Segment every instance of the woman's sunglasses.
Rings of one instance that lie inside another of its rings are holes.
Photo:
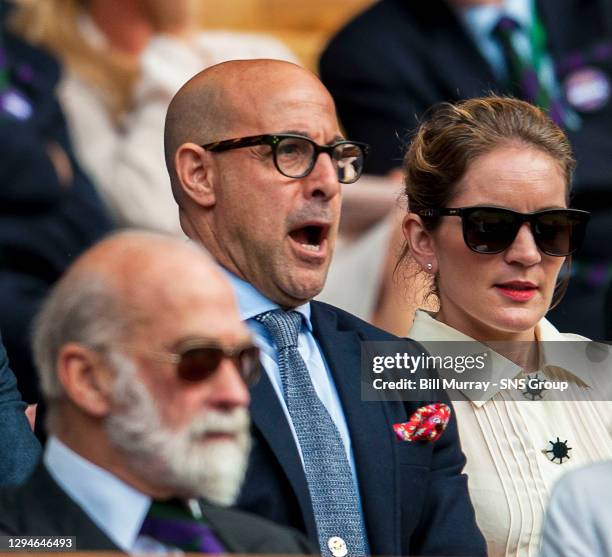
[[[548,255],[561,257],[573,254],[581,246],[590,216],[590,212],[574,209],[554,209],[528,213],[522,213],[498,207],[474,206],[476,207],[428,209],[416,212],[419,216],[426,217],[459,216],[462,221],[462,227],[465,244],[473,251],[482,254],[495,254],[503,252],[513,243],[523,223],[529,223],[534,240],[539,250]]]
[[[248,386],[252,385],[258,381],[261,372],[260,355],[259,348],[250,342],[244,343],[229,349],[223,347],[215,341],[204,339],[192,339],[180,344],[175,352],[167,352],[143,350],[120,344],[122,348],[137,352],[142,355],[157,361],[176,365],[176,372],[178,377],[186,381],[195,382],[203,381],[211,377],[218,369],[224,359],[228,358],[234,361],[241,377]]]

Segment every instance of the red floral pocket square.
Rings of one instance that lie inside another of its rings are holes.
[[[393,429],[399,440],[406,441],[427,441],[432,442],[437,440],[444,431],[450,418],[451,411],[448,405],[441,403],[434,403],[421,407],[415,411],[408,422],[394,424]]]

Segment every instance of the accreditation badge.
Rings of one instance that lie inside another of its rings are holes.
[[[611,87],[609,78],[600,68],[592,67],[584,67],[574,71],[567,76],[564,82],[564,88],[567,101],[575,110],[582,112],[593,112],[599,110],[608,103],[611,92]]]

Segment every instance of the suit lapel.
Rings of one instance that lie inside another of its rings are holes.
[[[32,526],[28,529],[41,535],[60,535],[69,536],[76,535],[76,550],[121,551],[93,522],[79,506],[57,485],[41,462],[37,467],[31,477],[23,486],[24,507],[28,511],[22,519]]]
[[[227,551],[227,553],[248,553],[248,548],[244,547],[239,541],[240,537],[236,532],[232,524],[229,524],[218,515],[214,508],[207,503],[200,501],[200,508],[204,521],[211,527],[215,535]]]
[[[362,402],[361,397],[360,362],[361,347],[359,335],[353,330],[342,330],[338,328],[336,314],[326,306],[311,302],[312,320],[314,335],[321,348],[337,389],[350,434],[365,522],[372,554],[385,555],[400,554],[400,533],[397,467],[395,463],[395,448],[384,404],[376,402]]]
[[[261,378],[251,391],[252,399],[250,409],[253,423],[266,440],[278,460],[291,484],[300,506],[308,535],[313,539],[317,539],[317,532],[308,488],[303,468],[295,442],[284,412],[279,402],[275,391],[266,373],[262,373]]]
[[[435,21],[427,31],[431,36],[428,42],[433,63],[437,69],[435,71],[436,78],[443,82],[449,96],[447,101],[482,96],[483,92],[490,90],[499,92],[500,84],[489,65],[464,27],[457,17],[445,2],[434,2],[439,9],[433,16]]]

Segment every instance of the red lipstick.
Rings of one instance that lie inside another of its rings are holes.
[[[494,285],[502,295],[516,302],[526,302],[533,298],[537,290],[537,286],[533,283],[526,281],[511,281],[504,283]]]

